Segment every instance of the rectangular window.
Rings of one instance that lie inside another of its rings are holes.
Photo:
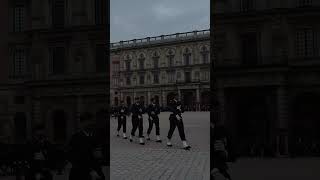
[[[126,78],[126,83],[127,85],[131,85],[131,81],[129,76],[127,77]]]
[[[189,72],[185,72],[185,81],[186,83],[190,83],[191,81],[191,73]]]
[[[144,68],[144,59],[140,59],[139,62],[140,69],[143,70]]]
[[[104,0],[95,0],[95,21],[96,25],[101,25],[106,23],[104,19],[104,14],[106,7],[105,8],[106,4],[104,2],[106,1]]]
[[[154,60],[154,68],[157,69],[158,67],[159,62],[159,58],[157,57],[155,57]]]
[[[126,70],[129,71],[131,70],[130,65],[130,61],[127,61],[125,62],[126,66]]]
[[[242,36],[242,63],[245,65],[256,65],[257,63],[257,40],[256,33],[249,33]]]
[[[168,81],[169,83],[173,83],[174,81],[175,73],[173,72],[169,72],[168,75]]]
[[[53,0],[52,13],[52,24],[54,28],[62,28],[64,27],[65,19],[65,1],[63,0]]]
[[[188,66],[190,65],[190,56],[192,55],[188,54],[186,54],[184,55],[185,61],[185,65]]]
[[[296,53],[298,57],[309,57],[314,56],[314,33],[312,29],[310,28],[306,28],[304,29],[298,30],[296,34]]]
[[[155,73],[154,74],[154,83],[157,84],[159,83],[159,73],[157,72]]]
[[[49,61],[49,73],[54,74],[63,74],[65,70],[65,48],[63,47],[56,47],[51,49],[51,53]]]
[[[25,7],[22,5],[17,5],[14,9],[14,32],[20,32],[24,31],[25,14]]]
[[[99,46],[96,46],[96,72],[101,73],[107,73],[107,66],[108,68],[107,59],[105,46],[101,45],[97,45]]]
[[[173,67],[174,65],[174,56],[168,56],[168,58],[169,64],[168,62],[169,66],[169,67]]]
[[[208,63],[208,53],[203,53],[202,55],[203,59],[203,63],[206,64]]]
[[[13,72],[14,76],[21,76],[25,74],[26,66],[26,54],[25,49],[21,48],[17,48],[17,50],[16,48],[14,54],[13,69],[14,67]]]
[[[297,0],[297,6],[300,7],[305,7],[312,6],[312,0]]]
[[[144,83],[144,76],[142,74],[140,77],[140,84],[143,85]]]
[[[254,9],[254,0],[241,0],[241,12],[246,12],[253,11]]]

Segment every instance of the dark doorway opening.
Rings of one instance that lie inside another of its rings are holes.
[[[15,135],[16,141],[21,142],[21,141],[25,141],[26,140],[27,132],[27,123],[26,114],[23,112],[18,112],[15,114],[14,121],[15,131]]]
[[[128,106],[132,105],[131,104],[131,97],[129,96],[127,96],[126,101]]]
[[[320,155],[320,130],[319,132],[320,125],[319,116],[320,118],[320,113],[319,109],[320,105],[320,94],[312,93],[303,93],[305,94],[298,95],[295,99],[293,105],[293,135],[291,139],[291,145],[290,149],[291,153],[295,153],[297,155]]]
[[[232,135],[232,140],[234,143],[238,153],[243,156],[274,156],[274,134],[271,132],[274,130],[273,125],[273,120],[275,117],[274,109],[277,107],[273,104],[275,99],[272,93],[271,89],[267,90],[263,90],[258,88],[238,88],[236,89],[229,89],[226,93],[226,106],[225,110],[226,120],[225,126],[226,125],[228,130]]]
[[[52,116],[53,122],[53,133],[54,141],[57,142],[64,142],[66,140],[67,134],[67,126],[66,115],[64,111],[65,110],[55,110],[53,113],[53,118]]]

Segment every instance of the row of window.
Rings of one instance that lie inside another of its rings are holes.
[[[258,0],[241,0],[240,4],[240,8],[241,12],[247,12],[255,10],[255,6],[257,2],[256,1]],[[303,7],[312,6],[312,0],[296,0],[296,6],[299,7]]]
[[[49,49],[49,74],[55,75],[64,74],[66,71],[66,57],[67,59],[66,49],[63,47],[54,47]],[[12,71],[14,77],[20,77],[26,75],[27,71],[27,57],[28,57],[26,48],[15,48],[13,56],[13,67]],[[107,72],[107,60],[106,55],[105,46],[97,46],[95,56],[96,72],[100,73]]]
[[[295,51],[296,57],[301,58],[309,57],[313,57],[317,55],[316,50],[316,46],[317,42],[316,37],[316,32],[314,32],[312,28],[303,28],[296,32],[295,43]],[[243,34],[241,37],[241,44],[242,64],[251,65],[256,65],[258,62],[258,37],[257,33],[246,33],[248,34]]]
[[[52,28],[63,28],[65,24],[67,5],[66,6],[67,1],[65,0],[52,0],[51,9],[50,11],[51,13]],[[28,6],[25,4],[18,3],[20,4],[16,4],[13,10],[14,11],[13,13],[14,17],[13,19],[14,23],[13,24],[13,28],[14,32],[22,32],[25,30],[25,26],[27,17],[26,10]],[[95,21],[96,25],[100,25],[105,24],[106,20],[105,18],[106,8],[105,0],[95,0]]]
[[[175,55],[171,54],[170,53],[167,57],[167,61],[168,67],[173,67],[176,65],[180,65],[182,64],[181,61],[176,61],[175,63]],[[137,62],[130,59],[126,59],[124,63],[125,63],[125,68],[127,71],[131,71],[132,70],[131,67],[133,67],[135,69],[137,69]],[[160,57],[158,56],[152,58],[152,62],[153,66],[151,66],[151,62],[147,62],[148,67],[154,68],[155,69],[159,68],[159,62]],[[191,53],[188,53],[183,55],[183,59],[184,61],[183,65],[187,66],[191,65]],[[207,64],[210,62],[209,59],[209,51],[203,51],[205,52],[201,52],[202,58],[202,62],[203,64]],[[145,69],[146,58],[142,57],[138,59],[139,69],[141,70]],[[196,61],[195,63],[197,64]],[[163,62],[162,65],[164,64]]]
[[[139,83],[140,85],[149,84],[159,84],[160,77],[159,72],[155,72],[151,75],[147,75],[141,74],[140,75],[131,77],[132,76],[126,76],[125,80],[125,84],[128,85],[136,85]],[[182,75],[181,72],[174,73],[176,72],[172,71],[167,73],[167,76],[163,75],[161,77],[163,84],[167,79],[167,83],[185,82],[188,83],[192,82],[191,72],[189,71],[184,72],[184,79],[182,79]],[[202,75],[200,78],[200,73],[201,72],[197,71],[194,74],[193,81],[208,81],[210,77],[210,72],[208,71],[204,71],[203,70]],[[118,86],[124,83],[124,79],[118,80],[118,78],[114,78],[113,82],[116,83],[113,85]],[[147,83],[144,81],[147,80]]]

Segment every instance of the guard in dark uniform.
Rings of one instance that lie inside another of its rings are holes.
[[[139,143],[142,145],[146,144],[144,143],[143,128],[143,114],[145,113],[145,109],[141,102],[139,98],[135,98],[135,104],[133,104],[130,111],[131,111],[132,115],[132,129],[130,137],[130,142],[134,141],[133,140],[132,138],[135,136],[135,132],[139,127]]]
[[[147,140],[150,140],[150,134],[152,130],[153,126],[153,124],[155,124],[156,130],[156,142],[162,142],[162,140],[160,138],[160,134],[159,119],[158,115],[160,114],[160,106],[157,104],[156,103],[154,98],[151,99],[151,104],[148,106],[147,111],[149,118],[149,127],[147,131]]]
[[[122,125],[123,133],[123,138],[126,139],[127,139],[126,132],[126,117],[128,114],[128,108],[125,106],[124,101],[121,101],[121,105],[117,108],[117,113],[116,113],[118,117],[118,121],[117,134],[118,138],[120,136],[119,133],[119,132],[121,128]]]
[[[92,124],[88,124],[79,131],[74,134],[71,139],[70,143],[69,158],[68,158],[72,165],[72,167],[69,176],[69,180],[88,180],[95,179],[104,180],[105,178],[102,172],[101,167],[95,156],[97,149],[93,131]]]
[[[182,117],[182,113],[184,112],[180,101],[177,100],[179,99],[175,96],[171,102],[169,106],[169,109],[172,113],[169,118],[170,123],[170,127],[167,138],[168,138],[167,146],[171,147],[172,146],[171,139],[174,131],[177,126],[179,133],[179,134],[182,141],[183,147],[185,150],[189,150],[191,148],[187,143],[184,131],[184,126]]]
[[[49,153],[50,143],[44,135],[38,132],[36,132],[36,134],[33,139],[30,145],[31,154],[30,172],[26,177],[27,180],[34,180],[32,179],[41,180],[52,180],[53,176],[50,170],[49,159]]]
[[[234,160],[235,162],[230,146],[230,141],[226,130],[223,126],[219,125],[218,127],[215,123],[212,125],[213,133],[212,142],[211,142],[213,146],[213,150],[211,156],[213,160],[213,162],[211,162],[212,166],[213,169],[211,170],[213,173],[214,169],[217,169],[219,173],[223,175],[227,180],[231,180],[231,177],[228,171],[229,169],[227,163],[231,158],[233,162]]]

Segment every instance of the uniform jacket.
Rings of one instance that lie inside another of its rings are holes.
[[[157,117],[160,113],[160,106],[156,104],[150,104],[147,109],[147,112],[149,116],[153,117]]]
[[[141,104],[137,105],[136,103],[132,105],[130,111],[132,113],[132,117],[136,117],[135,118],[139,116],[141,116],[145,113],[145,109],[143,105]]]

